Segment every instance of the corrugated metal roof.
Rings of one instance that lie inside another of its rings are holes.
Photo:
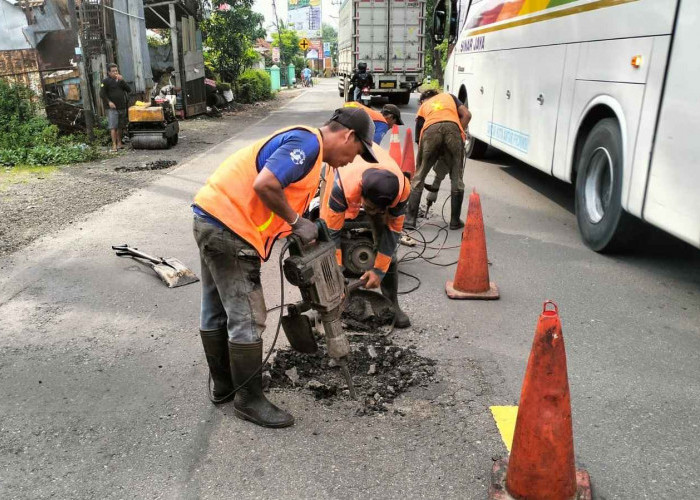
[[[25,35],[34,48],[38,45],[47,33],[54,31],[60,31],[67,29],[62,20],[59,10],[52,0],[46,0],[43,9],[35,8],[33,11],[35,23],[24,28],[23,30]]]

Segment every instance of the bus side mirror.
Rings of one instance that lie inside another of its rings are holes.
[[[458,11],[457,0],[451,0],[450,23],[449,28],[449,32],[448,43],[451,44],[455,43],[458,37],[458,26],[459,22],[458,17]]]
[[[447,11],[446,0],[438,0],[433,15],[433,39],[436,44],[442,43],[445,37],[445,30],[447,18]]]

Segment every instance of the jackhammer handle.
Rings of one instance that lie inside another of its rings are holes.
[[[353,291],[363,286],[367,283],[367,279],[358,279],[346,285],[346,294],[348,294]]]
[[[117,256],[125,256],[127,255],[135,257],[139,257],[150,261],[157,264],[162,262],[162,259],[157,258],[140,251],[127,245],[121,245],[117,246],[112,246],[112,249],[117,251]]]

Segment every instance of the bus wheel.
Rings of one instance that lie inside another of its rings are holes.
[[[639,226],[637,220],[623,209],[621,204],[623,157],[622,139],[617,121],[613,118],[605,118],[596,124],[587,136],[577,163],[577,173],[575,197],[575,207],[579,230],[585,244],[596,252],[608,253],[625,250],[630,246]]]
[[[466,158],[474,159],[478,159],[483,158],[488,148],[488,144],[482,141],[471,136],[467,130],[467,137],[465,143],[465,154]]]

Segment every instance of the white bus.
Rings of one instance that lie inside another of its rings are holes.
[[[488,144],[566,182],[575,183],[575,207],[580,232],[585,243],[595,251],[613,251],[634,242],[636,216],[700,248],[700,53],[700,0],[438,0],[434,17],[434,35],[437,41],[449,35],[452,48],[445,72],[445,90],[458,96],[471,110],[469,153],[473,159],[483,155]],[[444,34],[444,25],[452,26],[450,35]]]

